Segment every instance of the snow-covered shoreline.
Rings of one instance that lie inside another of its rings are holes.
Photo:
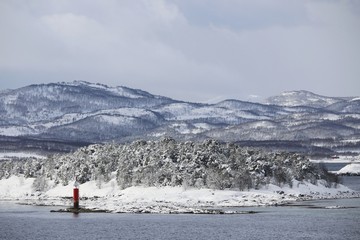
[[[360,193],[352,190],[342,185],[338,185],[332,188],[325,188],[319,180],[318,185],[314,185],[307,182],[294,182],[292,189],[287,186],[280,187],[270,184],[259,190],[240,191],[236,190],[224,190],[202,189],[178,187],[131,187],[121,190],[118,187],[114,179],[109,182],[104,183],[100,186],[96,181],[91,181],[80,185],[80,205],[85,208],[92,209],[100,209],[116,213],[209,213],[208,209],[224,208],[229,207],[244,207],[281,205],[301,200],[320,199],[341,198],[360,197]],[[32,187],[34,179],[12,176],[7,179],[0,180],[0,200],[17,201],[18,203],[27,204],[51,206],[63,206],[71,207],[72,203],[72,184],[65,186],[60,185],[52,186],[48,191],[42,192],[35,192]]]
[[[347,175],[360,176],[360,163],[351,163],[347,165],[338,171],[336,171],[336,174],[341,175]]]

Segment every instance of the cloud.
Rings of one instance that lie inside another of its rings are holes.
[[[277,25],[280,26],[291,26],[300,24],[307,20],[306,9],[302,1],[292,0],[226,0],[222,1],[212,0],[187,1],[177,0],[176,3],[183,11],[185,15],[193,24],[203,26],[211,25],[225,27],[237,30],[244,30],[259,29]]]
[[[360,68],[360,25],[360,5],[357,1],[307,0],[303,1],[289,0],[201,0],[197,1],[183,0],[168,1],[162,0],[117,1],[83,0],[43,1],[2,0],[0,4],[0,27],[2,34],[0,41],[0,80],[3,88],[19,87],[27,84],[81,79],[115,86],[122,85],[139,88],[155,93],[185,100],[202,101],[223,98],[240,98],[245,99],[250,95],[269,96],[286,90],[305,89],[328,95],[358,95]]]

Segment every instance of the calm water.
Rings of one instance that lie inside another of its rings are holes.
[[[0,202],[0,239],[122,239],[257,239],[360,239],[360,199],[345,199],[341,200],[309,201],[304,203],[322,207],[335,205],[354,208],[331,209],[317,208],[310,208],[302,206],[247,208],[243,210],[254,210],[260,212],[255,214],[223,215],[191,215],[129,214],[115,214],[97,213],[76,215],[67,213],[50,213],[50,207],[23,206],[7,202]]]
[[[342,184],[347,186],[352,189],[358,191],[360,191],[360,177],[358,176],[345,176],[341,177],[341,182]]]
[[[337,171],[339,170],[348,164],[349,163],[325,163],[326,168],[330,171]]]

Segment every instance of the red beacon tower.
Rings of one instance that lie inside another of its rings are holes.
[[[78,186],[79,188],[79,183],[75,180],[73,192],[74,208],[75,209],[79,209],[79,190]]]

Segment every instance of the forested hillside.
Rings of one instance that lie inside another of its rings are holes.
[[[67,185],[77,179],[81,184],[96,179],[99,188],[104,183],[116,178],[118,187],[122,189],[132,186],[176,186],[219,189],[232,188],[241,190],[250,189],[258,189],[270,183],[280,186],[286,184],[291,186],[302,181],[308,181],[315,184],[320,180],[329,188],[338,181],[337,177],[329,173],[321,166],[312,164],[303,156],[291,153],[279,153],[241,147],[231,143],[223,144],[213,140],[207,140],[200,143],[196,142],[178,142],[169,138],[165,138],[159,141],[136,141],[130,144],[118,144],[110,143],[102,145],[93,145],[82,148],[73,153],[62,155],[56,155],[43,159],[23,159],[8,161],[0,161],[0,179],[8,178],[12,175],[23,176],[27,178],[36,178],[33,187],[39,191],[44,191],[57,184]]]

